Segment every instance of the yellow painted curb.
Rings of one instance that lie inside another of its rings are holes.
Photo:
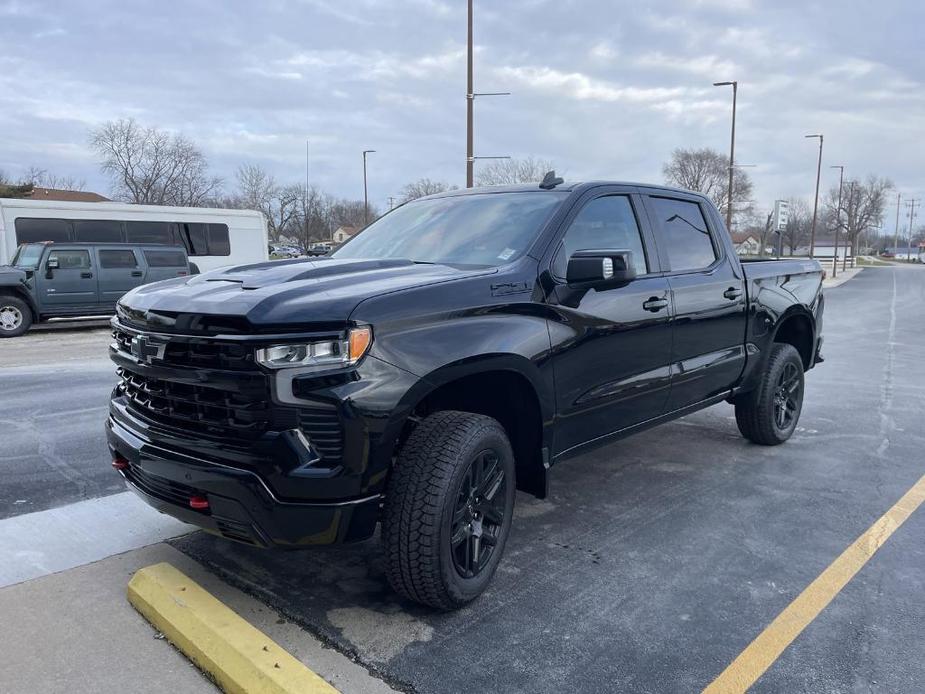
[[[137,570],[128,584],[128,600],[143,616],[195,664],[213,678],[223,691],[233,694],[337,694],[337,690],[278,645],[189,578],[168,563],[160,563]]]

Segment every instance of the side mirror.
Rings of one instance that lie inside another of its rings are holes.
[[[566,280],[569,285],[608,286],[629,282],[637,276],[633,262],[633,252],[628,250],[578,250],[569,259],[567,267]]]

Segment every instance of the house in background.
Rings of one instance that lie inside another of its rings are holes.
[[[335,244],[341,244],[353,236],[359,231],[359,227],[347,226],[341,226],[332,234],[332,239]]]
[[[28,185],[18,186],[0,186],[0,197],[7,197],[21,199],[72,202],[111,202],[108,198],[94,192],[47,188]]]
[[[733,232],[731,236],[733,244],[738,255],[747,256],[755,256],[759,255],[760,249],[760,239],[757,234],[749,232]]]
[[[820,236],[816,236],[813,256],[816,258],[833,258],[836,253],[834,236]],[[837,256],[840,260],[846,257],[850,258],[854,255],[851,248],[847,245],[843,235],[840,237],[837,252]],[[797,248],[793,255],[802,256],[808,256],[810,249],[808,245]]]

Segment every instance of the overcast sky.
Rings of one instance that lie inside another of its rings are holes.
[[[262,164],[284,182],[304,180],[305,138],[310,139],[310,180],[337,195],[362,197],[361,149],[378,149],[370,160],[370,196],[381,205],[408,181],[424,176],[463,185],[465,168],[465,0],[195,0],[151,2],[124,0],[0,0],[0,169],[15,176],[31,165],[86,179],[88,189],[109,192],[86,145],[88,129],[108,119],[133,116],[142,123],[182,131],[201,145],[216,172],[232,183],[235,167],[244,161]],[[825,133],[824,185],[838,181],[829,164],[846,164],[848,175],[888,175],[905,194],[925,194],[925,98],[922,91],[924,4],[916,1],[840,2],[729,0],[656,0],[644,3],[607,0],[476,0],[476,91],[513,91],[513,96],[481,99],[476,103],[476,155],[544,156],[572,180],[603,178],[662,182],[661,166],[675,146],[728,148],[731,89],[711,87],[712,81],[739,80],[737,162],[751,164],[757,203],[766,208],[778,197],[813,194],[816,142],[802,138],[806,133]]]

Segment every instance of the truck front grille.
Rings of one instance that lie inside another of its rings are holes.
[[[189,341],[167,340],[162,363],[181,366],[227,370],[256,370],[253,348],[231,342],[214,342],[194,339]],[[113,339],[119,350],[128,354],[132,353],[131,343],[134,334],[116,327],[112,332]]]
[[[189,508],[189,501],[191,497],[203,494],[189,486],[158,476],[149,474],[143,471],[139,466],[132,464],[125,471],[126,478],[134,485],[148,495],[185,507]]]
[[[156,379],[119,368],[118,373],[121,378],[121,387],[133,410],[152,421],[186,431],[213,436],[239,438],[255,438],[267,430],[271,419],[271,414],[266,400],[256,400],[245,395],[203,386]]]

